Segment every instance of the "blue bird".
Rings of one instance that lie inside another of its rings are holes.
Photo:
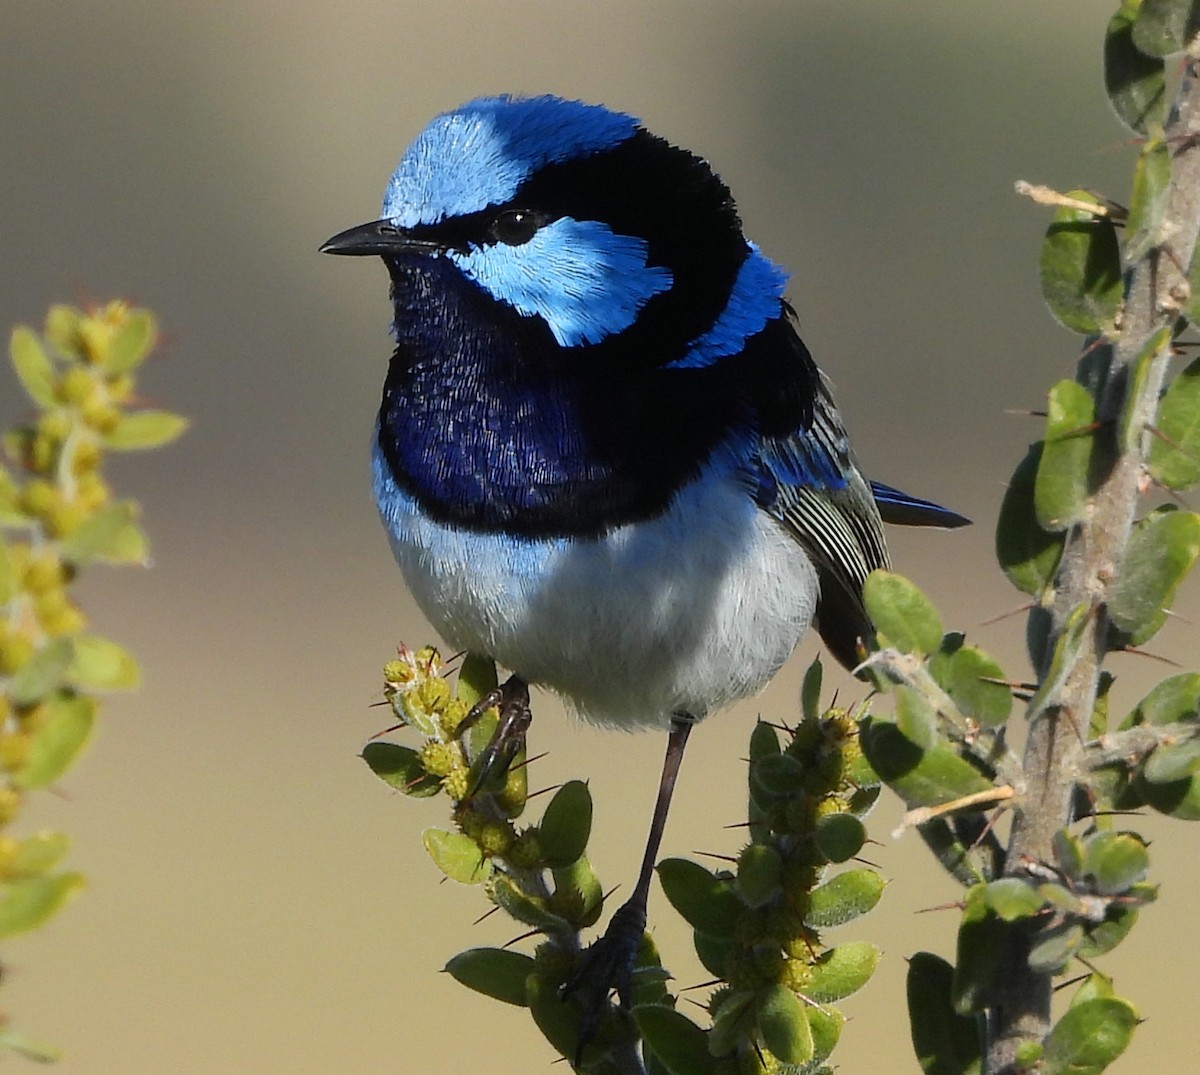
[[[381,256],[390,274],[396,344],[386,378],[373,444],[374,492],[396,559],[421,610],[452,647],[490,656],[513,674],[501,694],[524,728],[529,683],[551,688],[586,719],[620,728],[653,727],[670,731],[659,798],[637,884],[568,987],[583,999],[586,1036],[612,986],[628,1007],[631,968],[674,780],[692,723],[765,687],[814,622],[833,656],[853,669],[873,634],[861,595],[867,574],[889,564],[882,521],[955,528],[966,518],[862,477],[825,379],[801,340],[784,294],[788,275],[745,238],[731,193],[704,160],[648,132],[630,115],[560,97],[484,97],[436,117],[406,150],[385,191],[381,219],[343,232],[321,246],[325,253]]]

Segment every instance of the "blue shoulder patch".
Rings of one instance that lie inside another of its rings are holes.
[[[742,264],[733,285],[727,305],[712,326],[702,335],[692,341],[686,354],[668,365],[672,368],[692,368],[708,366],[720,359],[740,352],[747,340],[762,330],[770,320],[780,316],[783,297],[788,280],[788,273],[760,252],[754,243],[749,243],[751,251]]]
[[[847,477],[835,453],[810,431],[801,431],[786,439],[765,440],[760,447],[759,455],[762,477],[767,477],[772,487],[802,486],[833,491],[843,488],[847,482]]]
[[[428,224],[509,201],[524,181],[545,164],[581,157],[618,145],[635,134],[640,125],[636,118],[600,106],[546,95],[524,99],[508,96],[482,97],[434,118],[406,150],[384,193],[381,216],[402,228]]]

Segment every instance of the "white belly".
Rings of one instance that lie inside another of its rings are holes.
[[[596,540],[529,540],[462,530],[429,521],[394,483],[376,445],[373,462],[375,492],[396,558],[422,611],[450,646],[488,655],[529,682],[552,688],[588,720],[615,726],[667,726],[673,713],[686,713],[696,718],[762,689],[794,649],[812,621],[818,593],[816,572],[802,549],[783,527],[755,506],[743,485],[728,475],[709,474],[681,490],[664,517],[624,527]]]

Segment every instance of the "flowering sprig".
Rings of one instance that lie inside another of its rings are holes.
[[[51,307],[42,336],[23,326],[12,332],[10,355],[19,381],[35,408],[25,421],[4,435],[0,477],[0,939],[39,926],[83,885],[80,873],[59,869],[69,846],[65,834],[43,831],[20,839],[11,832],[30,792],[53,785],[77,759],[91,735],[101,692],[134,687],[139,679],[136,662],[119,644],[89,631],[87,619],[71,589],[81,570],[95,563],[145,563],[146,547],[135,502],[116,500],[102,472],[109,452],[158,447],[176,439],[187,426],[183,417],[140,406],[135,393],[136,375],[156,343],[154,317],[119,301],[85,311],[63,305]],[[55,1054],[15,1033],[0,1015],[0,1044],[41,1060]]]

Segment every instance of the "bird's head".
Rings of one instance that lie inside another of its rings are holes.
[[[757,435],[786,435],[809,421],[818,384],[816,369],[785,314],[785,274],[745,239],[730,192],[703,159],[647,132],[633,117],[603,107],[549,96],[518,98],[484,97],[435,118],[405,152],[385,191],[381,219],[338,234],[321,248],[328,253],[381,256],[392,278],[396,345],[384,387],[378,440],[394,481],[443,522],[530,534],[595,534],[658,512],[715,457],[749,465]]]
[[[383,256],[395,276],[416,259],[440,259],[497,302],[526,318],[541,320],[560,348],[586,347],[634,331],[639,350],[659,366],[686,360],[688,347],[707,333],[726,310],[740,272],[755,250],[745,241],[730,193],[704,160],[647,132],[633,117],[599,106],[547,96],[520,98],[501,96],[478,99],[435,118],[409,147],[387,186],[380,219],[336,235],[321,248],[328,253]],[[762,257],[758,277],[774,276],[769,285],[743,288],[763,309],[751,312],[749,327],[755,330],[777,312],[784,276]]]

